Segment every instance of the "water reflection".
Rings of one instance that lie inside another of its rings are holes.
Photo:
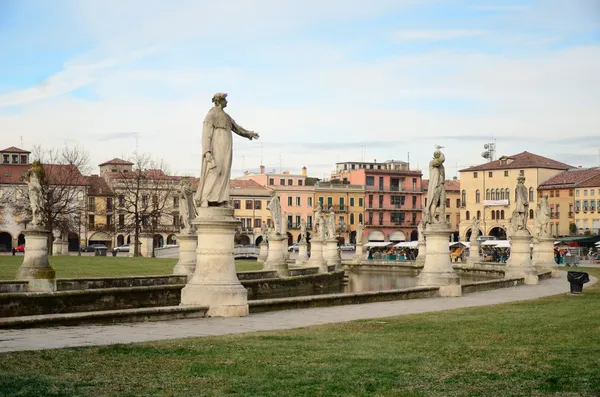
[[[359,273],[347,272],[348,278],[348,282],[344,288],[344,292],[382,291],[386,290],[410,288],[416,286],[416,274],[411,271],[392,271],[370,270],[361,270]],[[497,276],[464,275],[460,274],[460,283],[464,284],[477,281],[482,281],[501,278]]]

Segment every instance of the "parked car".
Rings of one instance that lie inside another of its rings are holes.
[[[103,244],[93,244],[82,248],[81,251],[84,252],[94,252],[99,249],[103,249],[107,250],[109,248]]]
[[[294,251],[292,252],[298,252],[299,248],[298,244],[296,243],[288,247],[288,251],[290,252]]]
[[[354,244],[344,244],[340,246],[341,251],[354,251],[356,249]]]
[[[115,252],[129,252],[130,250],[130,245],[128,244],[124,244],[118,247],[116,247],[112,250]]]
[[[16,247],[15,248],[15,252],[23,252],[24,254],[25,249],[25,245],[23,244],[21,245],[20,245]]]

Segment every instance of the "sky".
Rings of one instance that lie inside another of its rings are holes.
[[[485,142],[496,142],[497,156],[529,151],[577,166],[599,166],[600,157],[600,0],[375,0],[351,2],[339,0],[172,0],[114,0],[92,1],[66,0],[0,0],[0,134],[4,146],[57,148],[79,144],[88,151],[94,166],[114,157],[128,159],[137,150],[165,160],[173,174],[199,175],[202,123],[215,92],[228,92],[228,113],[241,125],[260,134],[258,142],[234,136],[233,176],[256,171],[261,163],[270,171],[289,170],[296,174],[305,165],[310,176],[328,177],[337,162],[403,160],[426,173],[435,144],[444,146],[447,177],[456,175],[458,169],[485,162],[481,155]]]

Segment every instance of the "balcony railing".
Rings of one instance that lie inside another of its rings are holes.
[[[376,206],[374,203],[367,203],[367,205],[366,209],[369,210],[388,210],[392,211],[397,210],[409,211],[418,210],[422,210],[423,206],[419,205],[405,204],[406,205],[397,204],[379,205],[379,203],[378,202]]]
[[[396,221],[384,220],[382,221],[366,222],[365,227],[415,227],[418,223],[417,221],[413,222],[412,220]]]
[[[560,217],[560,213],[552,213],[551,215],[550,213],[550,218],[553,219],[559,219]]]
[[[569,211],[568,213],[568,217],[571,218],[575,217],[574,216],[574,212],[573,211]]]

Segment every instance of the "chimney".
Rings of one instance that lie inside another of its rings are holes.
[[[455,182],[457,180],[457,176],[454,176],[453,179]]]
[[[304,166],[302,169],[302,176],[307,176],[307,167]]]
[[[262,165],[260,167],[260,174],[264,174],[265,172],[265,167],[266,166]]]

